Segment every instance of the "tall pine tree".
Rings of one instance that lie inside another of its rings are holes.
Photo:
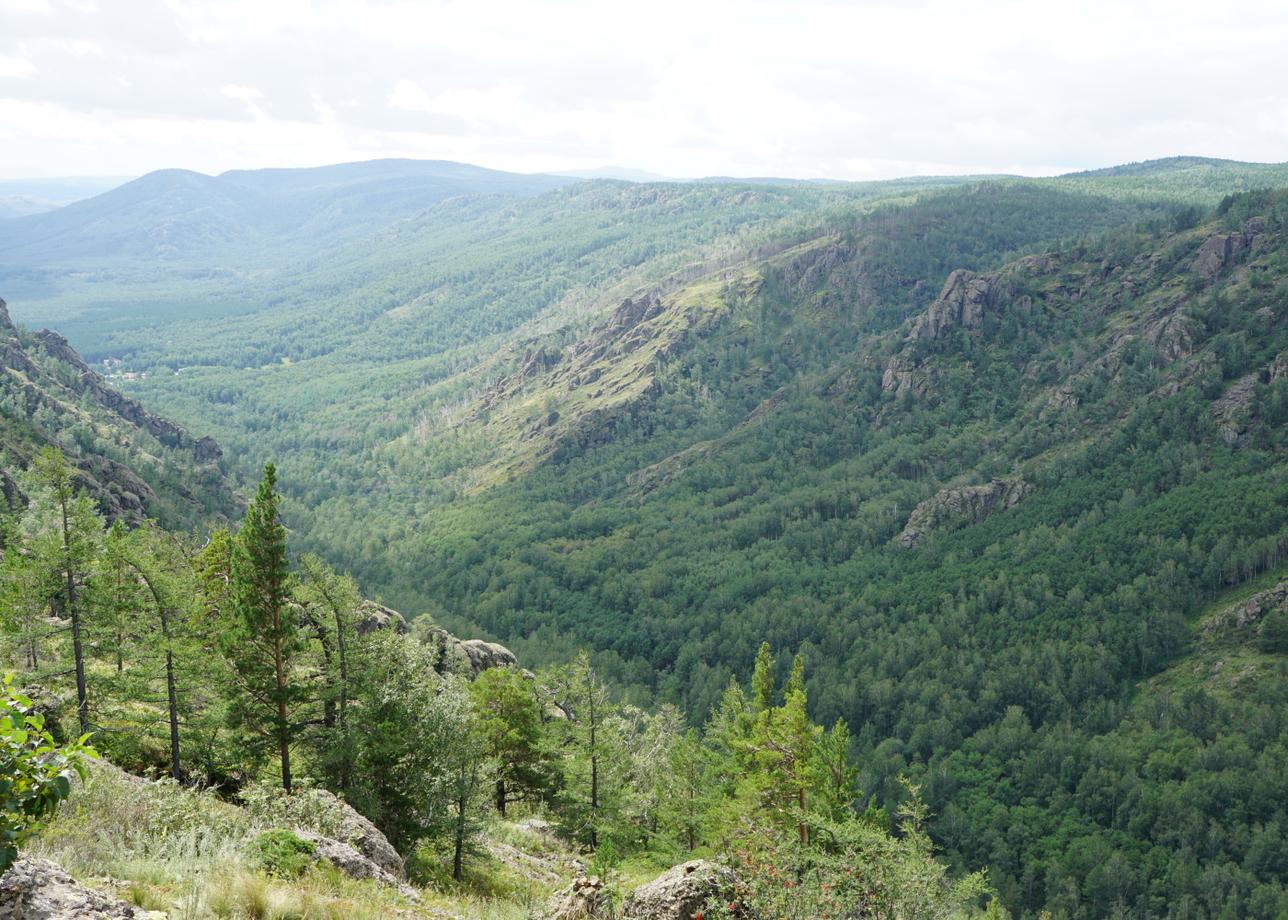
[[[242,526],[232,543],[229,588],[231,611],[229,627],[223,638],[223,647],[239,683],[239,695],[231,712],[251,736],[267,740],[276,747],[283,787],[290,792],[292,785],[290,758],[293,731],[290,713],[303,694],[292,678],[292,660],[302,647],[295,608],[289,604],[289,579],[285,529],[279,519],[275,466],[268,463]]]

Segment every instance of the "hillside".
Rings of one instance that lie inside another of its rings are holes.
[[[379,160],[307,169],[271,169],[227,172],[215,177],[178,169],[155,171],[97,196],[48,212],[17,218],[0,224],[0,266],[10,269],[76,263],[176,261],[209,264],[214,257],[234,254],[253,263],[265,254],[328,245],[336,240],[361,235],[453,197],[468,195],[534,195],[572,180],[550,176],[525,176],[447,162],[400,160]]]
[[[150,516],[177,528],[223,521],[235,511],[236,503],[222,464],[222,451],[211,437],[194,438],[183,428],[155,414],[111,388],[99,373],[87,366],[62,336],[47,329],[32,334],[11,323],[4,301],[0,300],[0,414],[4,420],[0,436],[0,479],[10,511],[23,501],[17,472],[27,468],[40,448],[55,445],[72,457],[80,484],[93,496],[102,514],[134,524]]]
[[[1112,777],[1148,773],[1156,738],[1133,727],[1128,707],[1139,683],[1184,660],[1202,599],[1281,564],[1286,544],[1284,442],[1288,197],[1246,196],[1200,225],[1180,230],[1154,223],[1043,250],[985,271],[953,271],[927,299],[883,316],[861,242],[826,237],[669,293],[624,303],[607,322],[556,352],[531,350],[523,368],[454,413],[455,427],[488,431],[478,448],[447,424],[427,430],[419,454],[449,443],[483,481],[463,480],[451,503],[429,504],[417,519],[380,513],[371,500],[324,503],[304,518],[309,538],[410,609],[430,609],[447,622],[480,624],[537,661],[571,644],[590,643],[613,680],[704,714],[761,638],[806,654],[816,717],[855,725],[864,788],[885,804],[899,798],[895,775],[909,770],[926,784],[938,838],[964,865],[988,867],[1012,909],[1110,912],[1114,904],[1168,904],[1169,878],[1226,874],[1230,899],[1282,884],[1279,868],[1252,857],[1248,842],[1285,807],[1269,789],[1254,807],[1231,811],[1227,799],[1181,794],[1108,807],[1097,790]],[[1218,723],[1249,760],[1228,768],[1245,784],[1282,748],[1284,725],[1271,706],[1284,687],[1259,683],[1268,708],[1257,726],[1215,721],[1219,709],[1169,727],[1189,744],[1210,745]],[[320,524],[349,516],[375,537],[362,548],[330,541]],[[1184,768],[1194,785],[1214,781],[1215,763],[1201,759]],[[1206,835],[1201,843],[1170,828],[1178,821]],[[388,483],[416,483],[409,466]]]
[[[693,725],[724,703],[731,677],[745,678],[761,640],[803,657],[812,720],[848,723],[865,805],[893,810],[906,798],[901,773],[922,784],[935,840],[956,867],[984,869],[1012,912],[1093,917],[1164,912],[1183,896],[1190,917],[1271,916],[1284,905],[1288,868],[1271,856],[1285,816],[1282,651],[1259,633],[1209,635],[1201,624],[1249,591],[1277,585],[1288,541],[1283,455],[1288,406],[1288,194],[1240,191],[1283,182],[1281,167],[1183,159],[1057,179],[871,186],[577,183],[530,197],[454,198],[381,230],[257,277],[101,275],[93,302],[72,303],[84,281],[35,271],[50,288],[34,309],[67,312],[74,336],[152,376],[130,384],[145,404],[217,435],[250,479],[266,456],[279,462],[295,547],[319,552],[394,606],[506,641],[533,668],[559,663],[580,645],[628,701],[678,704]]]

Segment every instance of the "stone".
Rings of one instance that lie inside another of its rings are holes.
[[[143,910],[115,897],[83,886],[56,864],[44,859],[20,858],[0,878],[0,920],[153,920],[166,914]]]
[[[418,893],[398,876],[394,875],[349,843],[306,831],[297,831],[297,836],[313,845],[315,858],[323,860],[338,869],[348,877],[359,880],[373,880],[397,889],[405,896],[414,899],[419,897]]]
[[[312,789],[300,794],[313,797],[328,812],[335,817],[334,837],[349,846],[382,871],[398,881],[405,879],[405,867],[402,858],[379,829],[345,802],[327,790]],[[303,838],[306,834],[321,836],[301,828],[298,832]]]
[[[987,309],[995,304],[996,292],[989,279],[964,269],[957,269],[950,274],[939,296],[917,319],[912,328],[910,338],[936,340],[957,326],[969,329],[980,324]]]
[[[406,634],[409,629],[406,619],[397,611],[372,601],[364,600],[360,606],[358,611],[361,618],[356,625],[356,632],[360,635],[365,635],[378,630],[390,629],[399,634]]]
[[[594,920],[599,917],[605,920],[611,916],[611,897],[600,878],[596,876],[580,876],[573,881],[571,885],[555,894],[548,903],[544,916],[546,920]]]
[[[620,920],[694,920],[703,906],[713,898],[732,901],[737,898],[738,878],[730,868],[705,860],[694,860],[668,870],[656,879],[637,888],[624,902]]]
[[[1218,233],[1206,240],[1200,247],[1194,259],[1194,269],[1206,279],[1211,280],[1230,264],[1236,254],[1247,245],[1248,239],[1241,233]]]
[[[1280,581],[1275,587],[1257,593],[1221,611],[1206,622],[1203,627],[1205,633],[1214,633],[1226,630],[1241,630],[1256,626],[1269,614],[1275,611],[1288,611],[1288,579]]]
[[[954,529],[981,522],[996,512],[1013,507],[1033,491],[1033,485],[1021,479],[994,479],[990,483],[942,490],[915,507],[897,540],[905,548],[916,547],[927,533]]]

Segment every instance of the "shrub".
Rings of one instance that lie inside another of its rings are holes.
[[[315,853],[314,845],[285,830],[275,829],[260,833],[254,840],[253,848],[260,866],[268,873],[283,878],[292,878],[300,875],[312,864]]]

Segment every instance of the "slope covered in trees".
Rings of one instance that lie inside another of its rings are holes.
[[[9,511],[21,506],[23,498],[15,473],[30,466],[42,447],[58,447],[74,459],[75,476],[109,517],[137,523],[150,515],[173,527],[192,527],[223,519],[235,511],[235,500],[222,464],[222,450],[210,436],[195,438],[184,429],[116,391],[74,351],[63,337],[45,328],[33,334],[11,323],[4,301],[0,300],[0,478]]]
[[[862,188],[583,183],[527,199],[450,200],[382,234],[279,271],[230,318],[221,281],[194,281],[190,314],[157,296],[143,312],[89,311],[76,328],[155,374],[136,388],[149,403],[211,430],[248,460],[279,460],[294,544],[339,563],[394,606],[506,640],[529,666],[555,666],[579,645],[593,649],[586,663],[645,712],[674,703],[695,728],[731,706],[730,679],[747,680],[761,640],[784,652],[766,685],[800,687],[810,723],[846,725],[860,808],[893,813],[908,797],[901,774],[922,786],[931,837],[964,869],[987,868],[1007,908],[1032,915],[1274,916],[1284,909],[1286,870],[1273,855],[1285,814],[1282,653],[1276,616],[1250,632],[1210,634],[1197,625],[1253,588],[1273,588],[1283,572],[1288,209],[1284,193],[1226,194],[1275,177],[1274,167],[1183,161],[1042,181],[1007,180],[933,192],[903,186],[883,200]],[[779,734],[744,751],[746,767],[788,749]],[[546,794],[518,764],[505,782],[520,797]],[[578,833],[587,802],[566,800],[567,830]],[[802,718],[790,710],[761,728],[789,734]],[[729,787],[716,813],[760,794]],[[780,807],[778,833],[800,832]],[[780,755],[787,790],[800,777]],[[673,839],[698,832],[690,814]],[[800,651],[803,678],[787,664]]]
[[[862,240],[840,235],[721,276],[701,295],[723,318],[649,357],[647,388],[602,416],[579,405],[584,356],[606,349],[619,369],[632,341],[693,303],[685,292],[662,296],[640,324],[610,323],[509,384],[542,411],[519,427],[498,408],[460,415],[492,425],[491,445],[546,445],[518,478],[469,493],[416,521],[367,514],[368,546],[314,543],[349,558],[403,607],[434,610],[449,623],[478,623],[539,661],[585,641],[611,680],[678,703],[699,719],[763,639],[805,654],[814,716],[825,724],[840,715],[853,727],[863,789],[880,805],[899,801],[898,773],[909,772],[924,782],[935,836],[967,865],[988,866],[1012,909],[1104,916],[1119,908],[1163,912],[1184,877],[1196,917],[1229,910],[1271,916],[1283,898],[1281,869],[1258,856],[1283,815],[1279,664],[1238,699],[1262,716],[1237,723],[1200,692],[1156,690],[1134,704],[1141,682],[1186,659],[1192,620],[1205,599],[1281,567],[1288,534],[1283,476],[1287,272],[1283,194],[1244,195],[1202,223],[1158,221],[1054,247],[982,273],[953,272],[940,289],[895,310],[890,296],[870,297]],[[333,502],[312,519],[311,540],[346,513]],[[918,506],[932,526],[916,540],[899,540]],[[1163,769],[1154,748],[1175,743],[1194,752]],[[1213,782],[1234,784],[1220,795],[1186,794]]]

